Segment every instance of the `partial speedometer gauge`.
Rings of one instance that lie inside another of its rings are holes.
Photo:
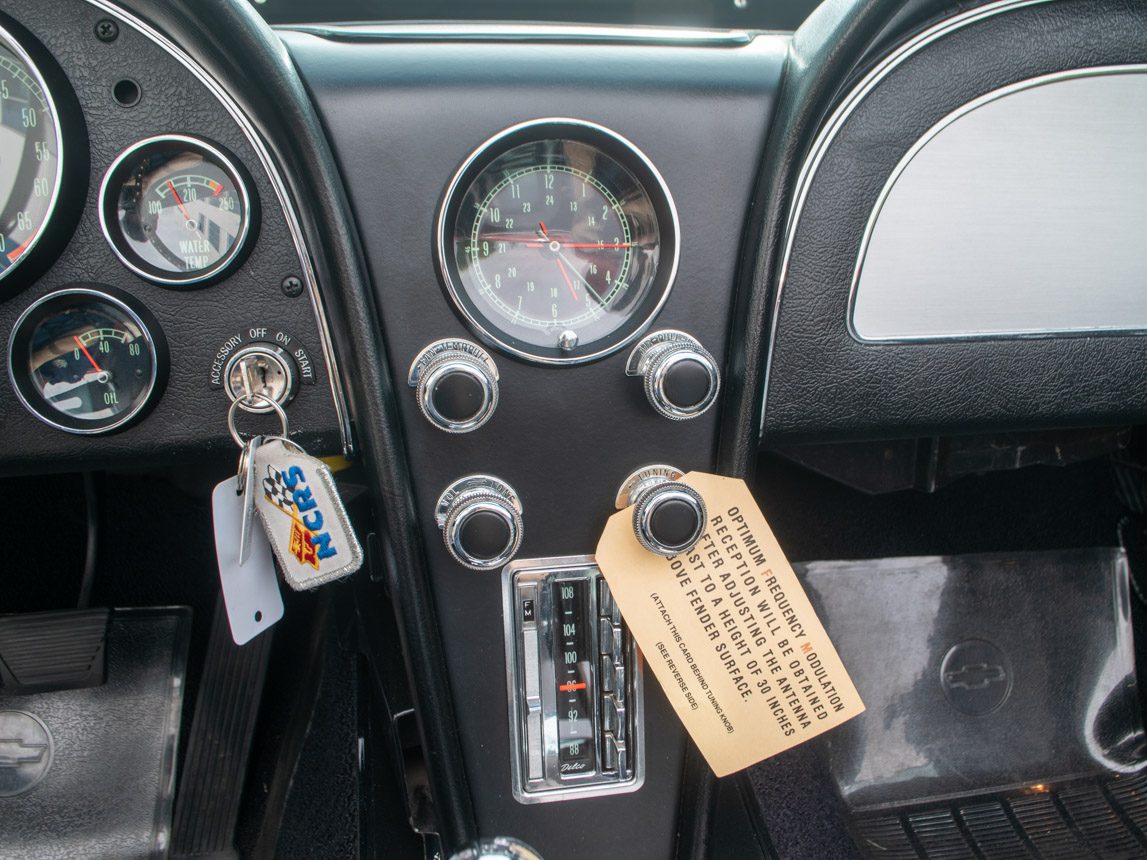
[[[177,287],[202,285],[221,276],[238,262],[253,228],[254,209],[246,178],[233,159],[216,146],[199,139],[181,136],[165,136],[142,141],[121,154],[106,174],[101,193],[101,222],[107,239],[123,263],[138,274],[158,284]]]
[[[41,72],[23,46],[6,29],[0,28],[0,279],[8,278],[30,254],[44,234],[60,194],[63,171],[63,146],[58,113]]]
[[[114,431],[141,416],[155,400],[166,377],[168,356],[162,333],[148,312],[128,295],[108,287],[73,287],[49,294],[28,308],[16,323],[9,345],[9,375],[20,399],[29,410],[48,425],[73,433],[92,434]]]
[[[622,348],[645,329],[667,297],[676,272],[678,253],[677,217],[669,191],[653,165],[633,144],[601,126],[573,120],[549,119],[517,125],[483,144],[466,162],[451,183],[438,218],[438,263],[448,295],[481,338],[509,353],[541,363],[562,364],[589,361]]]

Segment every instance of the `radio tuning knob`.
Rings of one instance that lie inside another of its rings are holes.
[[[715,401],[720,387],[720,373],[716,359],[692,335],[676,330],[664,330],[648,334],[638,342],[630,354],[626,366],[626,375],[643,377],[643,385],[646,396],[653,408],[664,417],[674,420],[685,420],[697,417],[707,411]]]
[[[516,491],[502,480],[489,475],[471,475],[454,482],[442,493],[437,502],[435,516],[447,550],[458,563],[473,570],[488,570],[498,568],[509,562],[520,548],[523,536],[522,506]]]
[[[679,480],[684,473],[672,466],[654,465],[637,470],[624,481],[614,502],[618,511],[633,505],[633,528],[639,543],[650,552],[666,557],[672,557],[688,551],[694,546],[704,533],[707,520],[707,510],[704,500],[696,490]]]
[[[444,339],[432,343],[423,349],[412,363],[408,375],[408,384],[415,389],[417,402],[422,413],[432,424],[449,433],[467,433],[482,427],[493,414],[498,402],[498,370],[491,356],[478,345],[463,339]]]

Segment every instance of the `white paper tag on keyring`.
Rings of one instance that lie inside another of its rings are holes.
[[[284,608],[270,547],[266,538],[256,529],[251,537],[247,561],[241,564],[239,560],[240,526],[243,517],[244,497],[236,492],[236,477],[229,477],[214,487],[212,500],[216,553],[224,599],[233,639],[237,645],[243,645],[282,619]]]
[[[254,453],[257,474],[260,480],[255,501],[256,508],[286,581],[294,590],[306,590],[353,573],[361,566],[363,559],[362,549],[351,527],[329,467],[294,444],[279,438],[268,438]]]

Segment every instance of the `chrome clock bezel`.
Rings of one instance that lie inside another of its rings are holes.
[[[625,348],[646,332],[667,301],[674,285],[680,260],[680,225],[675,203],[666,182],[651,160],[631,141],[607,127],[588,121],[566,117],[548,117],[523,122],[509,127],[487,139],[470,154],[454,174],[445,192],[437,212],[435,234],[435,255],[439,278],[449,300],[478,338],[500,351],[528,362],[552,366],[577,365],[595,361]],[[597,147],[631,171],[650,199],[658,216],[660,258],[651,289],[657,299],[642,315],[628,320],[614,332],[587,345],[566,350],[517,343],[510,333],[472,308],[453,272],[453,227],[464,195],[472,183],[491,162],[517,145],[552,139],[569,139]]]

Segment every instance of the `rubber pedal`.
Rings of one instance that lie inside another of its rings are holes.
[[[224,604],[221,596],[217,602],[211,629],[207,655],[181,775],[173,822],[172,857],[235,857],[233,843],[250,752],[270,654],[272,631],[265,632],[243,646],[234,645]]]
[[[103,685],[106,678],[106,642],[110,613],[109,609],[85,609],[8,615],[0,616],[0,685],[6,693],[16,695],[78,689]]]

